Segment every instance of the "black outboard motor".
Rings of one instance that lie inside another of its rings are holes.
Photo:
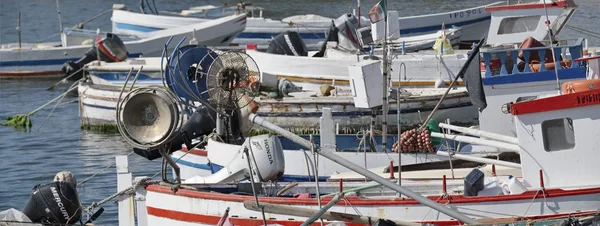
[[[75,223],[80,220],[83,211],[76,189],[72,184],[67,182],[56,181],[51,183],[40,185],[34,187],[29,201],[22,212],[33,222],[36,223],[61,224],[62,225]]]
[[[215,120],[216,122],[216,112],[205,106],[199,106],[191,116],[182,126],[178,133],[167,145],[167,153],[170,154],[175,151],[180,150],[183,143],[188,147],[192,146],[191,142],[192,140],[201,136],[210,134],[216,127]],[[149,160],[151,160],[162,157],[157,150],[161,147],[157,147],[149,150],[144,149],[134,148],[133,149],[135,153]]]
[[[98,37],[94,43],[93,47],[85,54],[85,56],[75,62],[71,61],[66,62],[63,66],[62,71],[66,76],[68,76],[82,68],[86,64],[94,60],[98,59],[97,53],[101,54],[100,55],[100,60],[107,62],[118,62],[122,61],[126,59],[128,55],[126,48],[123,42],[117,35],[110,33],[106,33],[106,36],[102,38]],[[73,81],[80,80],[83,76],[83,72],[79,71],[76,75],[69,77],[68,80]]]
[[[278,35],[271,41],[267,50],[268,54],[269,53],[284,55],[307,56],[308,54],[307,48],[304,42],[301,38],[298,32],[291,31],[287,31]]]
[[[334,21],[332,21],[332,23],[330,26],[326,41],[322,44],[320,49],[317,53],[312,56],[315,57],[323,57],[327,47],[327,42],[333,41],[331,42],[339,42],[339,38],[338,36],[339,30],[336,26]]]

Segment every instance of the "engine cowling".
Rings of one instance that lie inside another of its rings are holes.
[[[69,224],[76,223],[81,217],[82,213],[82,209],[76,188],[70,182],[57,181],[46,184],[38,185],[34,187],[29,201],[22,212],[34,223]]]
[[[128,53],[124,43],[117,35],[110,33],[106,33],[105,37],[98,37],[94,43],[91,49],[81,58],[75,62],[71,61],[66,62],[63,66],[62,71],[66,77],[76,72],[76,74],[68,78],[68,80],[75,81],[81,79],[83,76],[83,72],[79,70],[86,64],[94,60],[100,59],[101,61],[110,62],[120,62],[126,59],[128,55]]]
[[[254,181],[259,182],[263,182],[276,180],[283,176],[285,169],[285,163],[283,151],[279,138],[273,135],[260,135],[247,138],[243,144],[235,154],[230,162],[217,172],[209,176],[197,176],[187,179],[184,183],[190,184],[199,183],[203,184],[208,183],[217,183],[244,180],[253,177]],[[249,167],[245,151],[247,151],[250,158],[251,170]],[[220,151],[218,150],[210,150],[213,151]]]

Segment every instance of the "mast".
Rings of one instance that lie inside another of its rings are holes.
[[[388,65],[387,34],[387,0],[383,0],[384,18],[384,34],[383,47],[382,45],[383,51],[383,80],[382,89],[383,95],[382,118],[383,116],[382,125],[382,151],[387,151],[387,129],[388,103]]]
[[[554,44],[554,37],[553,32],[550,26],[550,22],[549,18],[546,4],[546,0],[543,0],[544,7],[545,13],[546,18],[545,23],[547,27],[548,33],[550,39],[550,43],[552,55],[553,60],[555,65],[554,69],[556,77],[556,83],[558,91],[558,94],[561,95],[562,91],[560,85],[558,71],[558,67],[560,67],[561,63],[556,61],[555,51],[553,46]],[[546,67],[543,65],[541,65],[541,67]]]
[[[62,34],[63,32],[63,26],[61,18],[61,13],[59,7],[59,0],[56,0],[56,4],[58,19],[59,26],[60,32],[58,33]]]
[[[358,28],[361,28],[361,23],[360,25],[361,19],[361,15],[360,4],[360,0],[357,0],[357,12],[358,24]]]

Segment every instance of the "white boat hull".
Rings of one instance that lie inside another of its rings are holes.
[[[348,66],[354,65],[360,61],[363,61],[364,55],[353,55],[341,52],[332,49],[327,51],[327,57],[311,57],[280,55],[267,53],[251,50],[246,51],[255,61],[259,67],[262,74],[262,84],[270,84],[266,77],[286,78],[306,90],[318,90],[321,85],[326,84],[336,86],[348,86],[349,82],[349,73]],[[444,55],[425,54],[415,53],[417,54],[399,55],[394,55],[392,59],[390,76],[395,86],[399,83],[404,87],[434,87],[436,80],[441,80],[448,84],[450,83],[468,58],[467,54],[457,53],[458,54]],[[462,81],[457,84],[461,85]]]
[[[52,46],[35,44],[29,44],[25,45],[21,48],[14,44],[3,45],[0,49],[0,53],[2,57],[0,60],[0,78],[24,78],[30,76],[54,75],[61,74],[61,68],[64,63],[70,60],[76,61],[83,56],[92,47],[90,44],[64,45],[57,44]],[[124,41],[130,57],[136,57],[141,55],[148,56],[160,56],[168,39],[172,36],[174,41],[177,42],[186,36],[187,43],[194,37],[199,44],[216,46],[219,45],[227,45],[231,42],[231,38],[240,33],[245,27],[245,15],[226,17],[201,24],[196,24],[185,27],[175,28],[152,33],[153,37],[148,37],[133,41]],[[69,36],[63,35],[64,43],[70,43]],[[172,42],[171,49],[175,46]],[[79,40],[79,38],[73,37],[75,39]]]
[[[447,205],[469,217],[482,220],[490,218],[497,219],[501,218],[513,220],[520,217],[535,219],[552,218],[560,216],[566,217],[570,214],[595,212],[600,206],[600,188],[595,188],[576,190],[545,190],[546,198],[541,192],[531,191],[522,194],[474,197],[465,197],[461,195],[456,195],[445,198],[441,196],[430,196],[429,198],[443,205]],[[181,189],[174,194],[168,186],[151,185],[146,188],[146,205],[148,225],[215,225],[224,213],[225,209],[229,208],[229,214],[231,222],[237,225],[262,225],[262,217],[260,213],[246,209],[242,202],[248,200],[254,202],[254,197],[248,196],[213,193]],[[379,199],[375,198],[367,199],[349,197],[333,207],[329,211],[344,213],[364,215],[402,221],[431,223],[441,225],[455,225],[459,223],[450,217],[444,214],[409,199]],[[259,202],[311,209],[318,209],[317,199],[303,198],[293,198],[259,197]],[[281,214],[267,214],[267,223],[285,225],[299,225],[308,218]],[[322,202],[327,203],[330,199],[325,198]]]

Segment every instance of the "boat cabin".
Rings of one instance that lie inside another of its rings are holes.
[[[525,185],[530,188],[540,187],[540,181],[543,181],[543,185],[547,188],[591,187],[600,184],[600,178],[596,174],[600,169],[600,158],[598,141],[600,137],[600,119],[598,115],[600,108],[600,88],[586,91],[559,95],[511,104],[510,111],[515,121],[515,127],[519,143],[521,163]],[[577,83],[598,84],[600,80],[584,80]]]
[[[486,7],[486,11],[491,13],[491,20],[490,27],[487,38],[487,44],[491,45],[495,45],[519,43],[526,37],[532,37],[538,40],[546,40],[549,38],[546,23],[546,9],[553,35],[559,34],[562,29],[566,24],[568,20],[572,15],[577,6],[573,0],[561,0],[559,1],[550,1],[546,4],[542,1],[535,3],[497,6],[492,6]]]
[[[481,53],[483,57],[482,66],[482,81],[488,105],[479,115],[479,125],[481,130],[511,136],[516,136],[515,127],[506,126],[507,122],[512,122],[513,118],[501,112],[502,105],[509,102],[517,102],[530,96],[538,96],[558,93],[560,83],[567,81],[586,79],[586,64],[572,61],[583,57],[584,49],[584,40],[580,38],[571,44],[552,47],[556,59],[561,59],[561,64],[544,61],[554,59],[546,56],[553,53],[549,47],[522,48],[518,49],[486,50]],[[558,81],[554,68],[556,66],[558,73]]]

